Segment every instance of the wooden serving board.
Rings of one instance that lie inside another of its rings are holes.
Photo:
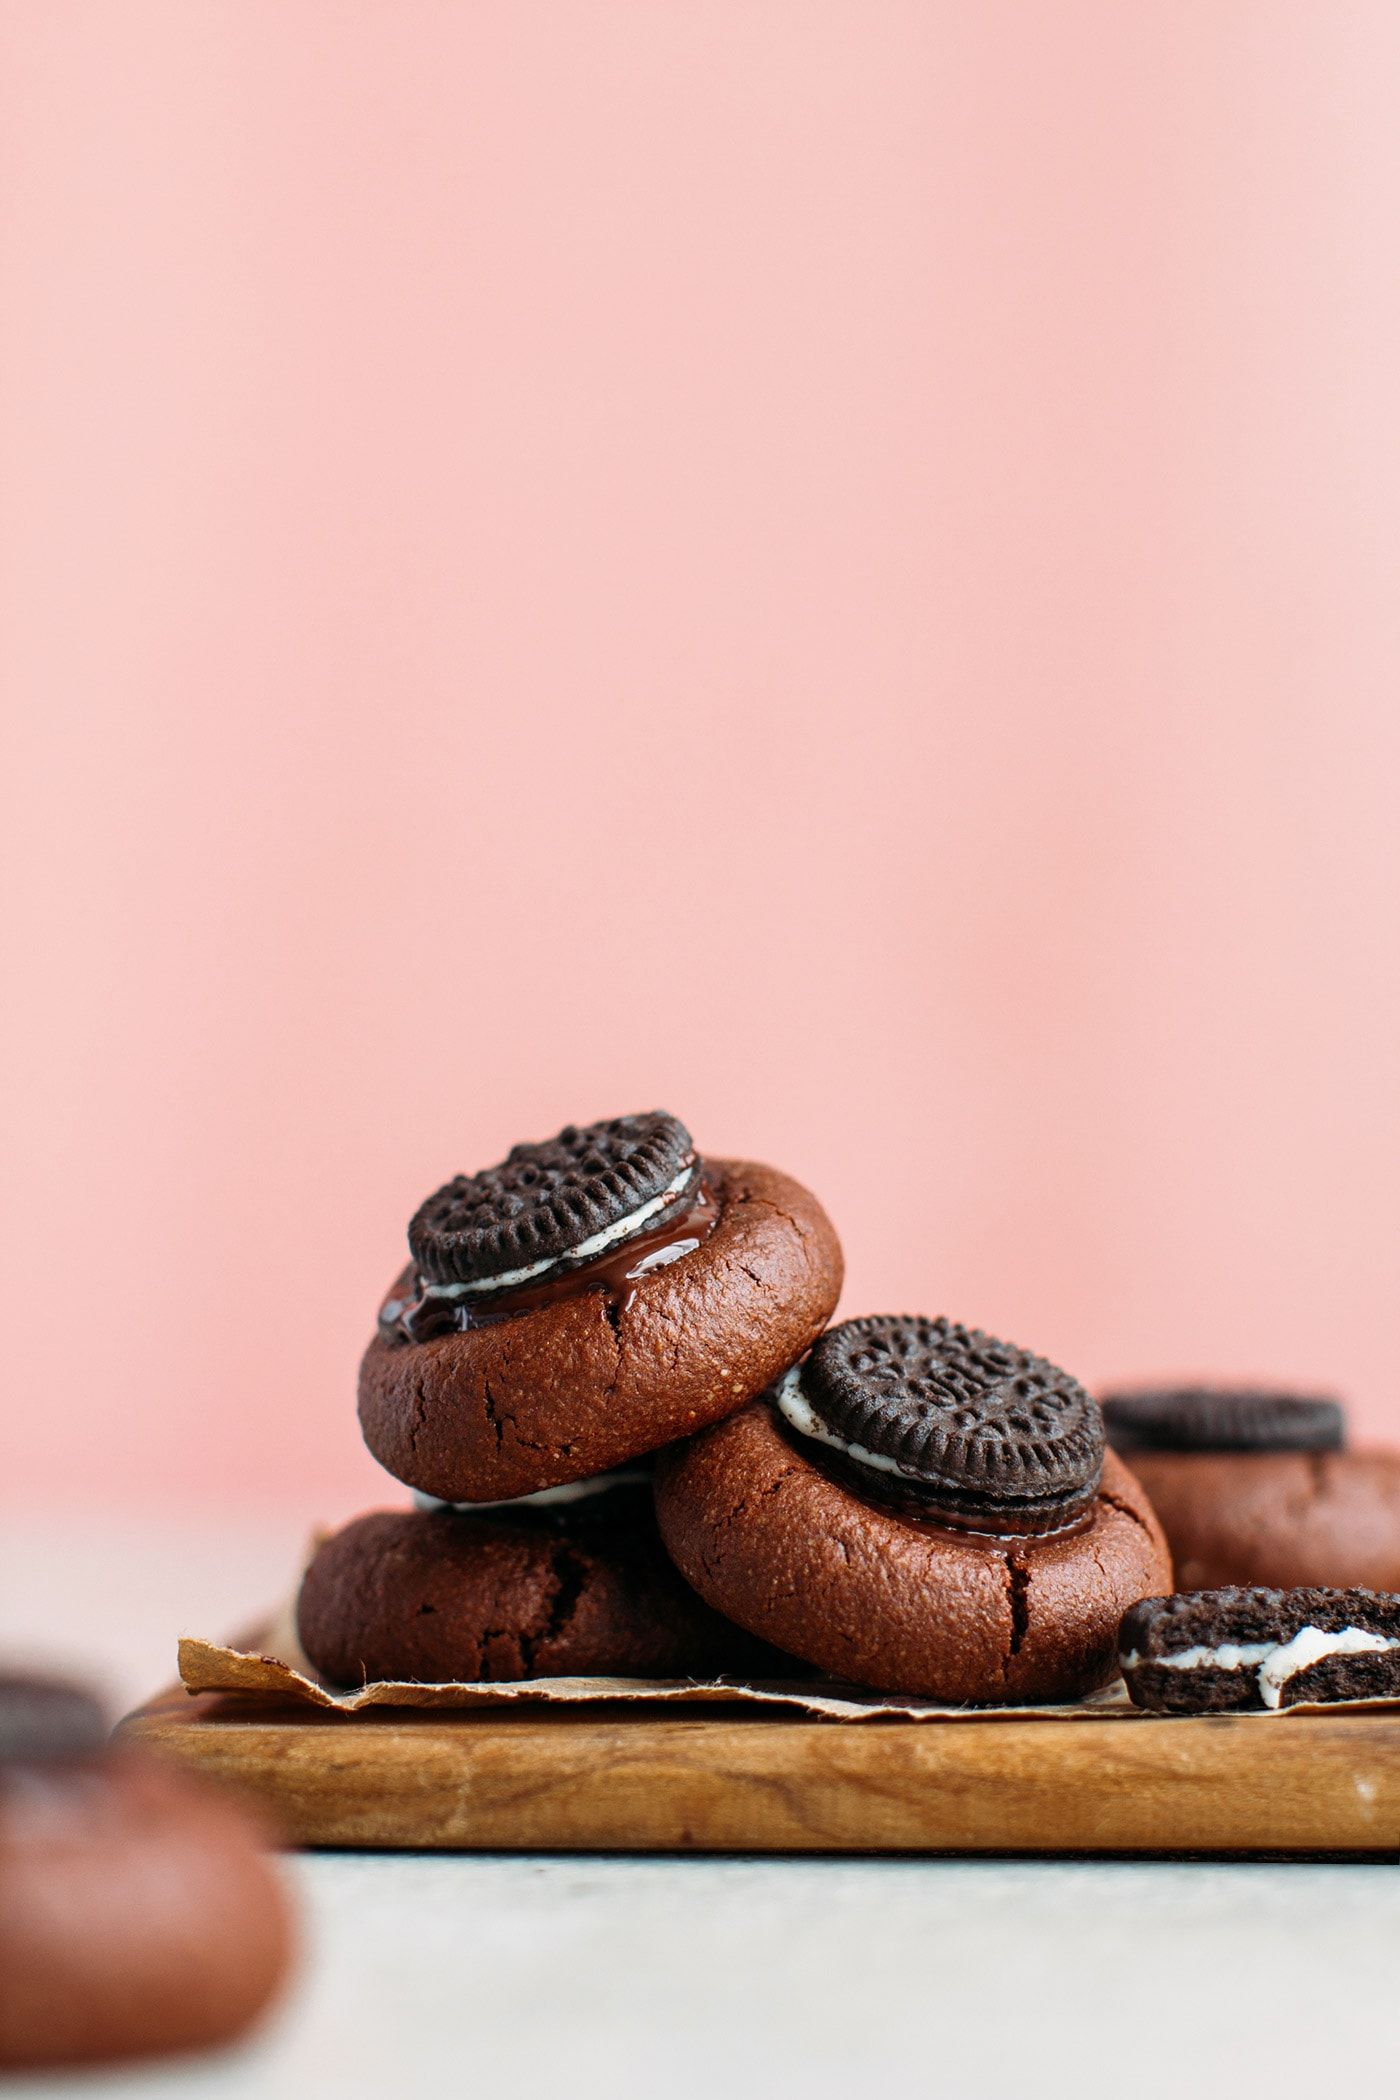
[[[1162,1718],[1118,1714],[1100,1719],[998,1718],[840,1723],[733,1708],[584,1706],[451,1712],[377,1708],[346,1715],[279,1700],[188,1694],[178,1687],[127,1717],[120,1735],[253,1794],[292,1844],[359,1848],[654,1852],[947,1853],[1396,1856],[1400,1851],[1400,1710]]]

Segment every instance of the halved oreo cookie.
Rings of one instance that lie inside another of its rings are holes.
[[[106,1738],[106,1723],[100,1703],[83,1689],[59,1680],[16,1675],[0,1676],[0,1764],[35,1764],[86,1759],[101,1750]]]
[[[656,1213],[666,1201],[685,1193],[697,1173],[693,1144],[687,1129],[673,1116],[660,1111],[616,1118],[581,1128],[569,1125],[551,1140],[515,1145],[504,1162],[470,1175],[459,1175],[426,1200],[409,1223],[409,1244],[421,1277],[428,1284],[478,1286],[518,1283],[564,1261],[593,1258],[616,1235],[615,1229]]]
[[[1163,1712],[1216,1712],[1400,1696],[1400,1597],[1367,1589],[1307,1588],[1226,1588],[1145,1599],[1128,1610],[1120,1628],[1120,1663],[1132,1699],[1140,1706]]]
[[[883,1315],[848,1321],[827,1331],[774,1395],[780,1411],[794,1428],[841,1453],[876,1494],[911,1496],[916,1512],[961,1528],[1006,1533],[1037,1533],[1063,1528],[1088,1509],[1100,1481],[1105,1445],[1099,1407],[1081,1385],[1058,1367],[1015,1346],[943,1318]]]
[[[1257,1388],[1165,1387],[1106,1395],[1101,1403],[1108,1440],[1116,1450],[1307,1452],[1341,1450],[1346,1436],[1343,1410],[1335,1399]]]

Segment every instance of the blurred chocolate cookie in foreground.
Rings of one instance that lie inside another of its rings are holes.
[[[1141,1481],[1165,1529],[1182,1589],[1195,1591],[1230,1586],[1400,1589],[1400,1452],[1348,1450],[1344,1410],[1334,1398],[1274,1389],[1192,1385],[1111,1392],[1102,1401],[1108,1438]]]
[[[397,1480],[449,1502],[498,1501],[605,1472],[720,1419],[766,1387],[809,1346],[834,1308],[843,1277],[839,1242],[820,1204],[797,1182],[765,1165],[702,1158],[679,1120],[659,1111],[564,1130],[547,1142],[517,1145],[500,1165],[453,1179],[421,1205],[409,1228],[411,1262],[391,1288],[361,1367],[358,1410],[368,1448]]]
[[[1128,1604],[1171,1583],[1170,1557],[1147,1499],[1105,1447],[1099,1409],[1077,1380],[1032,1353],[944,1318],[877,1316],[833,1327],[768,1395],[658,1461],[656,1509],[668,1551],[703,1598],[739,1623],[840,1678],[957,1703],[1001,1704],[1075,1699],[1115,1674],[1117,1627]]]
[[[106,1743],[101,1710],[87,1695],[64,1683],[0,1676],[0,2069],[42,2069],[207,2048],[232,2040],[250,2026],[280,1987],[290,1958],[288,1909],[256,1824],[229,1800],[176,1770]]]

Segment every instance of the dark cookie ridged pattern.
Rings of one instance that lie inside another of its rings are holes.
[[[904,1478],[929,1491],[933,1503],[948,1511],[992,1519],[1038,1513],[1056,1522],[1088,1505],[1102,1474],[1104,1439],[1099,1408],[1081,1385],[1058,1367],[1013,1345],[942,1318],[883,1315],[848,1321],[822,1335],[802,1369],[802,1394],[823,1424],[841,1440],[890,1461]]]
[[[1109,1440],[1118,1450],[1321,1452],[1341,1450],[1345,1437],[1344,1412],[1337,1401],[1327,1397],[1253,1388],[1169,1387],[1106,1395],[1101,1404]]]
[[[514,1145],[505,1162],[470,1175],[458,1175],[423,1203],[408,1226],[411,1251],[423,1280],[439,1284],[483,1282],[496,1275],[566,1259],[575,1248],[666,1192],[694,1152],[689,1132],[674,1116],[657,1111],[564,1129],[552,1140]]]

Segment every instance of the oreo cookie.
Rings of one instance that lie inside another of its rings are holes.
[[[1133,1702],[1154,1711],[1192,1713],[1279,1709],[1298,1704],[1400,1697],[1400,1597],[1363,1588],[1227,1588],[1146,1599],[1132,1606],[1122,1621],[1119,1640],[1120,1664]]]
[[[1101,1404],[1109,1443],[1118,1451],[1314,1452],[1340,1450],[1346,1441],[1343,1408],[1332,1398],[1253,1388],[1171,1387],[1106,1395]]]
[[[1085,1389],[1062,1369],[1022,1349],[944,1318],[882,1315],[853,1320],[828,1330],[775,1392],[778,1410],[796,1430],[839,1452],[866,1489],[956,1528],[1010,1534],[1064,1529],[1089,1509],[1101,1478],[1105,1441],[1099,1409]]]
[[[455,1178],[426,1200],[409,1223],[409,1245],[421,1279],[429,1285],[510,1288],[564,1262],[588,1260],[605,1249],[633,1221],[640,1225],[693,1185],[697,1170],[691,1136],[677,1118],[660,1111],[616,1118],[582,1128],[567,1125],[553,1140],[516,1145],[501,1164]]]
[[[78,1761],[93,1756],[103,1748],[106,1737],[106,1724],[101,1706],[90,1694],[63,1681],[16,1675],[0,1676],[0,1765]]]

